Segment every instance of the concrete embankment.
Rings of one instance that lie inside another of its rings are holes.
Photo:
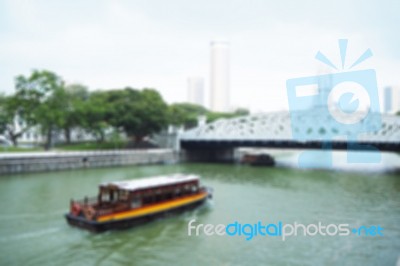
[[[178,155],[171,149],[151,149],[147,150],[123,150],[101,151],[58,152],[15,153],[0,153],[0,175],[11,174],[34,172],[40,172],[72,169],[93,168],[132,165],[159,164],[162,163],[174,162],[178,159]]]

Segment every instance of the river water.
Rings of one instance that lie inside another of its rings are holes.
[[[176,165],[143,166],[29,174],[0,177],[0,265],[7,265],[396,265],[400,255],[400,174],[375,172],[370,173],[315,170],[299,170],[287,168],[256,168],[248,166],[208,164],[180,164]],[[146,225],[127,230],[94,234],[68,226],[62,216],[68,209],[70,198],[81,198],[86,195],[96,195],[98,183],[113,180],[121,180],[176,172],[201,174],[203,183],[214,188],[213,201],[193,211],[159,220]],[[381,225],[384,236],[306,236],[288,237],[284,242],[280,237],[266,236],[257,236],[248,241],[242,236],[207,236],[203,234],[196,236],[187,236],[188,222],[193,219],[198,223],[227,224],[237,221],[241,223],[276,223],[280,221],[284,223],[345,223],[355,226]]]

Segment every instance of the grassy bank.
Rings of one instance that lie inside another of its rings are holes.
[[[29,147],[0,147],[0,153],[3,152],[32,152],[41,151],[44,150],[39,147],[27,148]]]
[[[119,149],[123,149],[126,147],[127,143],[122,141],[117,141],[119,142],[104,142],[100,143],[96,142],[86,142],[76,143],[66,144],[56,145],[53,150],[75,151],[90,150],[106,150]]]

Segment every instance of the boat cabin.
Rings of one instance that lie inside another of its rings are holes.
[[[204,189],[199,187],[199,177],[195,175],[191,175],[175,174],[176,175],[154,177],[150,178],[111,182],[104,183],[99,186],[99,193],[97,197],[91,199],[85,198],[83,202],[71,201],[71,213],[78,213],[74,210],[74,206],[88,219],[92,219],[98,216],[139,208],[196,194]]]
[[[130,208],[137,208],[146,205],[176,198],[197,193],[199,189],[199,177],[192,175],[188,176],[182,175],[175,175],[171,176],[164,176],[142,179],[126,181],[112,182],[101,184],[99,193],[98,202],[100,206],[112,205],[119,202],[129,203]]]

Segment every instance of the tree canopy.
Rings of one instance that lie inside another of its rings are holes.
[[[196,126],[198,117],[202,115],[206,115],[209,111],[204,107],[199,105],[188,103],[176,103],[169,106],[168,111],[169,120],[170,124],[175,125],[177,126],[182,125],[186,128],[190,128]]]
[[[65,87],[64,92],[64,105],[65,107],[63,115],[63,119],[60,126],[64,131],[65,138],[67,143],[70,143],[71,139],[71,133],[72,129],[85,126],[84,116],[86,104],[89,98],[89,93],[88,88],[82,85],[78,84],[72,84]]]
[[[249,113],[248,109],[240,108],[231,113],[223,112],[208,112],[207,115],[207,122],[211,122],[215,121],[219,119],[227,119],[242,116],[248,115]]]
[[[65,117],[64,112],[67,108],[66,102],[63,100],[67,98],[64,87],[64,82],[59,76],[52,72],[44,70],[42,71],[34,70],[30,76],[26,77],[21,75],[16,78],[16,96],[17,102],[22,104],[18,113],[26,123],[39,125],[43,135],[46,136],[45,148],[49,149],[52,144],[52,139],[55,129],[61,127],[65,122]]]
[[[127,136],[131,137],[137,141],[141,141],[145,136],[159,131],[168,125],[167,106],[161,96],[156,90],[147,88],[142,90],[138,90],[128,87],[127,88],[116,90],[111,90],[104,93],[105,100],[107,108],[106,114],[106,118],[110,125],[125,132]]]
[[[91,134],[100,142],[105,140],[107,132],[123,133],[136,142],[142,141],[145,137],[158,132],[170,125],[183,125],[187,128],[196,126],[198,117],[202,115],[206,116],[208,121],[248,114],[247,110],[239,109],[233,113],[217,113],[211,112],[202,106],[188,103],[176,103],[168,105],[157,90],[149,88],[137,89],[129,87],[106,90],[89,91],[86,86],[79,84],[72,84],[66,85],[63,79],[55,73],[47,70],[35,70],[28,76],[18,75],[15,80],[15,93],[11,95],[0,95],[0,134],[5,134],[16,146],[18,138],[31,127],[37,127],[45,140],[45,149],[52,147],[54,135],[63,132],[66,142],[70,142],[72,129],[81,129]],[[15,123],[17,119],[24,123]]]

